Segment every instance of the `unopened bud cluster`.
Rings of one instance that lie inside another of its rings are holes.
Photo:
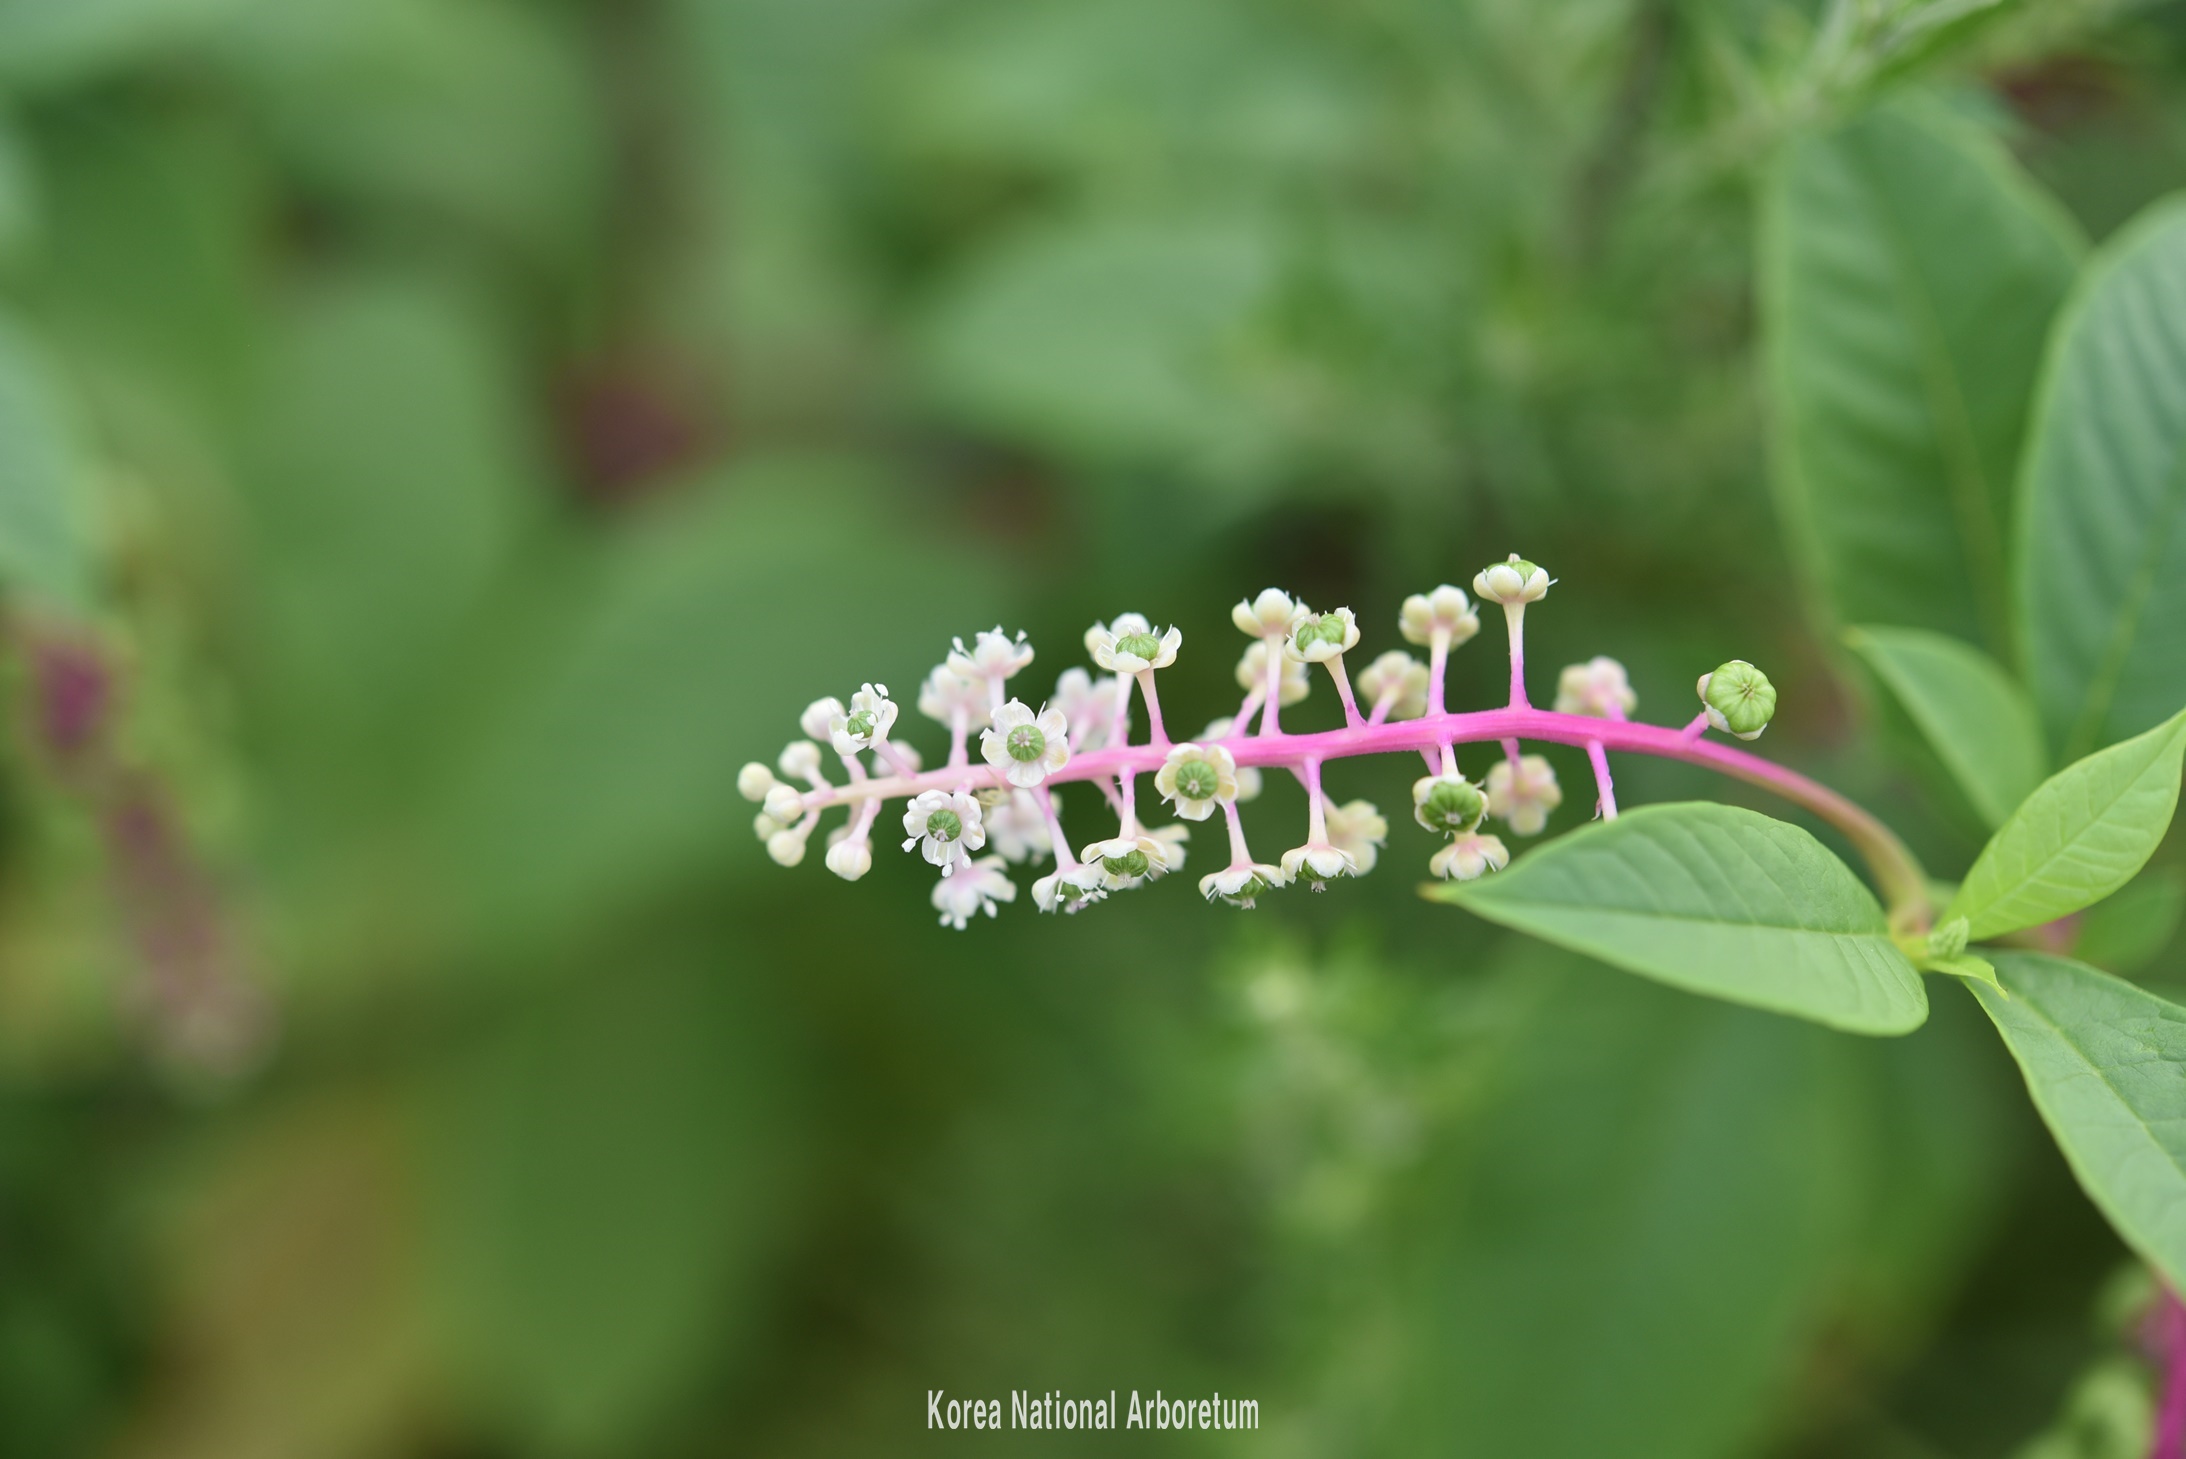
[[[1389,836],[1388,820],[1366,799],[1339,803],[1321,789],[1324,763],[1375,753],[1420,753],[1430,772],[1412,784],[1413,821],[1442,843],[1426,863],[1432,876],[1466,881],[1506,867],[1510,853],[1500,836],[1482,831],[1490,817],[1521,838],[1542,833],[1564,796],[1548,760],[1520,749],[1522,737],[1590,747],[1602,815],[1616,814],[1603,747],[1627,748],[1617,736],[1638,700],[1618,662],[1602,657],[1562,670],[1554,710],[1534,710],[1524,696],[1523,615],[1554,583],[1546,571],[1514,554],[1473,577],[1474,595],[1503,607],[1510,639],[1513,696],[1506,709],[1451,715],[1443,703],[1447,657],[1480,631],[1475,599],[1449,583],[1403,601],[1396,626],[1427,662],[1400,648],[1380,652],[1351,677],[1347,659],[1360,645],[1361,624],[1348,606],[1319,610],[1273,587],[1233,607],[1231,620],[1249,641],[1235,668],[1243,703],[1188,742],[1171,741],[1162,722],[1155,675],[1178,661],[1183,633],[1133,612],[1094,624],[1083,637],[1093,668],[1069,667],[1037,704],[1015,685],[1035,656],[1024,635],[994,629],[955,643],[919,684],[914,707],[949,733],[947,758],[936,770],[896,734],[900,707],[883,683],[863,683],[847,700],[815,700],[773,766],[746,764],[738,790],[760,807],[754,828],[777,863],[798,865],[826,810],[843,808],[847,819],[826,835],[826,866],[849,881],[872,869],[875,827],[886,803],[902,801],[900,845],[939,873],[931,900],[943,923],[959,928],[1019,897],[1010,867],[1054,864],[1030,883],[1039,910],[1074,912],[1182,869],[1193,828],[1222,821],[1228,859],[1198,880],[1202,896],[1249,908],[1274,890],[1370,872]],[[1699,680],[1704,715],[1685,731],[1757,736],[1774,709],[1775,691],[1752,665],[1733,660]],[[1258,798],[1267,770],[1289,771],[1307,790],[1305,840],[1268,862],[1248,850],[1240,807]],[[1075,844],[1065,836],[1055,787],[1081,781],[1097,789],[1115,823],[1113,833]],[[1303,734],[1284,730],[1280,714],[1309,697],[1316,666],[1327,676],[1343,708],[1343,728]],[[1455,748],[1487,741],[1499,754],[1476,782],[1458,769]],[[1138,792],[1145,776],[1175,820],[1151,826]],[[1134,701],[1145,708],[1147,739],[1133,742]],[[829,777],[823,745],[840,765],[841,778]]]

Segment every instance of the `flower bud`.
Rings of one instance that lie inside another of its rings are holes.
[[[806,736],[814,740],[830,738],[830,727],[833,720],[845,713],[842,702],[831,695],[814,701],[806,708],[801,717],[800,724]]]
[[[1281,638],[1288,635],[1295,620],[1309,612],[1305,605],[1279,589],[1268,588],[1249,602],[1242,601],[1233,608],[1233,624],[1248,637],[1264,638]]]
[[[786,826],[802,819],[804,812],[803,798],[795,788],[785,784],[778,783],[767,792],[764,801],[764,813],[778,822]]]
[[[1503,562],[1482,570],[1474,579],[1474,591],[1482,600],[1498,602],[1506,606],[1533,602],[1544,596],[1552,582],[1545,570],[1513,553]]]
[[[1776,692],[1765,674],[1746,661],[1732,660],[1700,678],[1697,687],[1711,727],[1745,740],[1757,739],[1772,717],[1777,701]]]
[[[737,784],[739,792],[748,801],[759,802],[764,800],[777,783],[776,776],[770,768],[760,762],[750,762],[743,766],[739,773]]]
[[[1636,709],[1637,696],[1630,686],[1626,670],[1620,662],[1607,656],[1598,656],[1586,663],[1567,666],[1561,672],[1557,699],[1554,706],[1556,712],[1610,718],[1626,717]]]
[[[1418,718],[1425,714],[1429,669],[1403,650],[1389,650],[1376,657],[1359,675],[1359,693],[1364,704],[1375,705],[1387,697],[1395,697],[1388,718],[1394,720]]]
[[[768,854],[778,864],[785,867],[794,867],[802,861],[806,848],[806,837],[793,829],[778,831],[765,843]]]
[[[1426,776],[1416,781],[1413,788],[1415,818],[1422,827],[1437,834],[1456,834],[1472,831],[1486,814],[1487,802],[1481,791],[1461,775]]]
[[[826,866],[831,872],[848,881],[857,881],[871,869],[873,859],[869,842],[862,837],[857,839],[845,839],[831,846],[826,854]]]
[[[1523,755],[1514,766],[1507,758],[1491,766],[1485,786],[1489,812],[1507,821],[1514,833],[1525,837],[1538,834],[1545,828],[1549,813],[1561,804],[1561,791],[1552,767],[1539,755]]]
[[[1450,646],[1454,647],[1467,641],[1479,631],[1479,618],[1463,591],[1452,585],[1444,584],[1425,595],[1414,594],[1405,599],[1400,612],[1400,632],[1407,641],[1422,646],[1431,644],[1437,630],[1447,633]]]
[[[821,758],[817,745],[809,740],[800,739],[792,742],[784,748],[778,760],[779,771],[787,779],[808,781],[820,773]]]
[[[1938,958],[1954,958],[1963,954],[1970,940],[1970,920],[1961,915],[1934,928],[1929,935],[1927,946],[1929,955]]]
[[[1326,811],[1327,841],[1330,846],[1351,858],[1353,865],[1352,874],[1362,876],[1371,872],[1377,863],[1379,850],[1388,840],[1388,824],[1373,804],[1362,799],[1338,805],[1329,805]]]

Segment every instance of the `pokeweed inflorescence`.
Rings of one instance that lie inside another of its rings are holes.
[[[1036,711],[1007,687],[1034,659],[1024,635],[996,629],[959,640],[918,689],[916,707],[951,733],[946,763],[928,771],[918,751],[892,737],[899,706],[882,684],[866,683],[845,704],[832,697],[813,702],[774,770],[754,761],[738,777],[742,794],[763,805],[754,827],[777,863],[798,865],[825,811],[841,805],[849,818],[828,835],[826,865],[849,881],[871,869],[873,832],[887,803],[904,799],[902,846],[939,869],[932,900],[944,923],[959,928],[1017,896],[1007,865],[1055,861],[1030,889],[1040,910],[1072,912],[1182,869],[1191,826],[1222,816],[1228,835],[1228,863],[1199,879],[1202,896],[1249,908],[1268,891],[1301,882],[1313,887],[1373,870],[1390,833],[1387,819],[1367,800],[1336,804],[1321,789],[1325,762],[1385,752],[1422,755],[1427,772],[1412,785],[1412,820],[1445,843],[1427,862],[1434,877],[1471,881],[1508,865],[1505,841],[1481,829],[1491,816],[1519,837],[1539,834],[1564,794],[1548,761],[1521,749],[1526,740],[1583,747],[1593,770],[1598,816],[1617,817],[1608,752],[1651,754],[1708,765],[1770,789],[1834,822],[1866,857],[1894,908],[1926,910],[1925,882],[1897,839],[1859,807],[1805,777],[1704,736],[1710,729],[1752,741],[1774,713],[1777,694],[1761,670],[1735,659],[1699,677],[1700,712],[1680,728],[1631,721],[1638,702],[1622,665],[1607,656],[1563,668],[1553,709],[1533,708],[1527,696],[1523,644],[1524,614],[1555,582],[1544,569],[1513,554],[1474,576],[1473,594],[1502,608],[1508,632],[1511,691],[1503,708],[1451,714],[1444,705],[1447,658],[1480,630],[1474,599],[1448,583],[1403,602],[1398,629],[1427,659],[1396,649],[1378,655],[1352,680],[1346,661],[1362,635],[1350,608],[1321,611],[1274,587],[1234,606],[1231,619],[1250,641],[1236,668],[1242,704],[1189,741],[1172,742],[1162,719],[1155,675],[1177,662],[1183,635],[1132,612],[1092,625],[1084,642],[1099,675],[1073,666]],[[1249,851],[1240,806],[1255,799],[1268,769],[1292,772],[1308,793],[1306,838],[1271,862]],[[1098,787],[1118,822],[1113,835],[1077,845],[1066,838],[1051,787],[1080,780]],[[1343,728],[1307,734],[1284,729],[1280,712],[1307,697],[1314,665],[1325,671],[1343,708]],[[1459,745],[1498,744],[1501,755],[1477,784],[1458,768]],[[1150,827],[1142,816],[1138,781],[1147,774],[1178,820]],[[822,740],[833,748],[847,778],[838,784],[823,773]],[[1132,743],[1134,684],[1148,724],[1146,741]]]

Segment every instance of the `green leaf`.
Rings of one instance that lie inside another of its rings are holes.
[[[2081,1184],[2129,1244],[2176,1285],[2186,1284],[2186,1010],[2078,962],[2027,952],[1998,951],[1994,959],[2008,998],[1976,985],[1974,990],[2024,1072],[2030,1093]]]
[[[1846,866],[1804,830],[1748,810],[1705,802],[1649,806],[1570,834],[1483,881],[1437,885],[1430,894],[1466,907],[1484,917],[1678,987],[1863,1033],[1899,1035],[1921,1025],[1928,1012],[1917,971],[1891,940],[1882,908]]]
[[[2001,658],[2009,653],[2008,555],[2012,479],[2046,329],[2073,276],[2082,245],[2062,210],[2020,173],[1994,138],[1933,100],[1915,99],[1878,108],[1834,132],[1805,138],[1789,147],[1770,174],[1762,202],[1761,287],[1769,378],[1776,417],[1774,477],[1823,616],[1929,628],[1979,643]]]
[[[0,589],[18,589],[63,607],[82,607],[89,598],[88,530],[84,517],[85,462],[61,393],[41,353],[28,335],[5,317],[0,317]]]
[[[1939,972],[1994,986],[1998,983],[1993,965],[1983,957],[1968,952],[1948,957],[1926,957],[1919,964],[1922,971]]]
[[[2182,911],[2186,911],[2186,881],[2174,868],[2153,868],[2088,912],[2082,920],[2071,950],[2076,957],[2114,974],[2129,975],[2147,966],[2163,951],[2178,927]]]
[[[2179,796],[2182,754],[2186,754],[2186,710],[2156,729],[2068,766],[2039,787],[1989,841],[1942,917],[1966,916],[1975,941],[2051,921],[2099,901],[2127,883],[2147,861],[2162,840]]]
[[[2105,246],[2081,282],[2053,337],[2024,463],[2017,605],[2029,680],[2053,740],[2068,758],[2149,728],[2186,703],[2186,196],[2155,206]]]
[[[1849,629],[1844,638],[1898,699],[1986,824],[1996,829],[2040,782],[2046,765],[2040,726],[2032,705],[2015,681],[1990,657],[1950,636],[1919,629],[1873,626]]]

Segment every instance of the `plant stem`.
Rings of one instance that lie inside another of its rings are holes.
[[[1934,916],[1924,873],[1909,849],[1878,819],[1839,793],[1801,774],[1745,751],[1674,728],[1520,706],[1303,734],[1266,733],[1225,742],[1240,766],[1302,767],[1327,760],[1386,753],[1438,753],[1443,746],[1522,739],[1660,757],[1704,766],[1767,790],[1811,812],[1840,831],[1865,861],[1899,931],[1924,931]],[[893,798],[960,783],[996,784],[1000,774],[991,766],[875,779],[808,795],[807,805],[841,804],[874,796]],[[1157,771],[1167,748],[1153,745],[1113,745],[1074,758],[1049,777],[1050,784]]]

